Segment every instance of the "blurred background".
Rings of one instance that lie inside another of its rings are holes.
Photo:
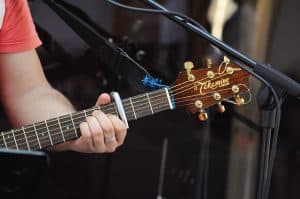
[[[257,197],[260,146],[261,136],[255,124],[259,124],[260,113],[255,98],[261,85],[252,78],[250,84],[253,94],[253,103],[243,107],[235,107],[226,103],[227,112],[219,114],[214,107],[209,110],[209,121],[200,122],[196,115],[192,115],[181,109],[163,113],[130,123],[130,127],[125,144],[113,154],[83,154],[71,152],[49,153],[51,162],[50,167],[33,193],[33,198],[42,198],[73,199],[86,198],[90,199],[155,198],[161,191],[164,198],[181,199],[217,198],[222,199],[251,199]],[[228,1],[221,7],[215,6],[218,0],[159,0],[167,8],[184,13],[195,19],[212,32],[219,28],[223,34],[218,36],[224,41],[255,59],[275,66],[300,82],[300,55],[300,28],[299,24],[300,14],[300,2],[296,0],[250,0]],[[143,73],[133,65],[123,66],[117,63],[106,65],[103,60],[105,55],[101,54],[101,43],[98,47],[91,47],[81,38],[54,12],[42,1],[30,1],[31,10],[39,35],[44,44],[38,50],[47,77],[53,86],[65,94],[78,109],[92,107],[100,93],[115,90],[119,91],[122,97],[133,96],[150,90],[141,84]],[[113,7],[104,1],[94,0],[65,0],[79,13],[92,20],[95,26],[102,35],[123,49],[143,66],[154,76],[162,79],[164,83],[170,84],[175,80],[178,73],[183,70],[183,63],[188,60],[192,60],[197,68],[205,68],[206,58],[211,57],[215,65],[224,59],[222,53],[194,34],[188,32],[178,25],[163,16],[130,12]],[[300,171],[300,141],[297,124],[300,101],[288,97],[284,103],[278,151],[275,162],[271,186],[271,198],[280,199],[286,198],[295,199],[300,197]],[[3,112],[0,119],[0,129],[9,129],[10,125]],[[140,1],[119,1],[136,6],[146,6]],[[167,149],[166,154],[166,162],[162,161],[163,149]],[[162,174],[160,167],[166,168]]]

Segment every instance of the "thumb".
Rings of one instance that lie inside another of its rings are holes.
[[[96,105],[103,105],[107,104],[111,102],[110,95],[106,94],[108,93],[104,93],[100,95],[97,100]]]

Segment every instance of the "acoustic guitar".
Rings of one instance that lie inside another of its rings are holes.
[[[163,87],[148,93],[142,94],[121,100],[127,121],[135,120],[161,112],[181,107],[186,107],[189,112],[198,113],[199,118],[202,122],[208,118],[205,109],[216,104],[220,112],[224,112],[225,108],[222,102],[225,101],[239,105],[247,104],[251,99],[250,90],[248,84],[249,78],[249,74],[241,69],[235,64],[230,62],[228,58],[224,57],[224,61],[218,66],[201,69],[194,69],[193,62],[185,62],[185,70],[179,74],[175,82],[170,86]],[[23,150],[38,150],[78,138],[80,135],[79,124],[85,120],[87,116],[90,116],[94,110],[100,110],[107,114],[114,114],[119,115],[115,101],[109,104],[101,106],[97,106],[84,110],[50,119],[0,133],[0,148]]]

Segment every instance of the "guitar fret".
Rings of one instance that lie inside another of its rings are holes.
[[[6,148],[8,148],[5,137],[3,132],[0,134],[2,134],[3,140]]]
[[[49,137],[50,142],[53,147],[53,142],[51,136],[48,125],[46,120],[44,121],[46,126]]]
[[[0,135],[0,144],[0,148],[7,148],[5,146],[4,139],[5,138],[1,137],[3,135]]]
[[[0,148],[6,148],[2,137],[0,140]]]
[[[119,115],[118,114],[117,108],[115,103],[113,103],[114,113],[115,115]]]
[[[83,111],[81,111],[77,113],[74,113],[72,117],[73,117],[73,121],[75,125],[76,131],[78,132],[78,136],[80,136],[80,130],[79,125],[80,123],[85,121],[85,115]]]
[[[51,136],[51,141],[52,139],[53,144],[57,144],[62,142],[64,141],[63,139],[59,125],[58,119],[56,118],[48,120],[47,119],[47,123],[49,131]]]
[[[7,131],[3,133],[5,141],[6,141],[7,146],[8,147],[6,148],[17,149],[17,147],[15,143],[14,134],[13,135],[12,131]]]
[[[42,148],[40,142],[37,131],[34,123],[33,126],[33,127],[36,134],[37,139],[40,149]]]
[[[22,131],[24,135],[27,146],[28,150],[30,151],[31,150],[30,146],[28,142],[27,135],[26,135],[24,127],[22,125]]]
[[[12,130],[13,135],[14,134],[16,146],[17,146],[17,149],[21,150],[21,149],[23,150],[27,150],[28,148],[28,147],[25,140],[25,136],[22,130],[23,129],[14,129],[16,130]]]
[[[47,122],[43,121],[35,124],[39,138],[42,148],[43,148],[47,147],[52,146],[49,135],[46,123]]]
[[[124,106],[124,110],[126,115],[127,121],[129,121],[136,120],[134,114],[132,110],[132,107],[130,106],[126,106],[128,105]],[[125,100],[124,103],[126,103]]]
[[[50,146],[76,138],[80,136],[80,130],[78,125],[86,119],[95,110],[100,110],[107,114],[114,114],[118,115],[118,111],[115,102],[101,107],[98,106],[75,113],[69,114],[40,122],[13,130],[6,132],[2,132],[0,136],[0,147],[10,148],[14,148],[18,150],[24,149],[31,150],[41,149]],[[128,121],[140,118],[146,116],[169,109],[173,109],[172,102],[167,89],[162,89],[160,90],[143,94],[122,100],[124,106],[124,110],[127,117]]]
[[[134,116],[135,119],[137,119],[137,118],[134,107],[132,101],[132,100],[133,99],[129,98],[131,106]]]
[[[154,114],[152,106],[150,100],[149,94],[147,92],[146,94],[150,108],[150,109],[152,113],[153,114]]]
[[[19,148],[17,144],[16,138],[14,134],[14,131],[12,129],[11,132],[13,136],[16,147],[17,150],[19,150]]]
[[[63,133],[61,125],[59,119],[59,117],[57,117],[58,124],[60,129],[60,132],[62,136],[64,143],[66,141]]]
[[[85,119],[86,118],[88,117],[86,111],[87,110],[82,111],[84,112]]]
[[[145,106],[145,102],[147,102],[148,101],[147,94],[145,94],[134,98],[133,100],[133,104],[135,108],[135,113],[136,111],[137,118],[141,118],[152,114],[151,107],[149,106]]]
[[[63,116],[59,119],[60,121],[62,132],[64,135],[65,141],[67,141],[71,140],[75,138],[77,138],[77,134],[75,130],[74,132],[75,126],[74,128],[73,122],[71,118],[71,114],[69,114],[64,116]]]
[[[76,136],[77,138],[78,136],[78,132],[77,134],[76,126],[75,126],[72,114],[69,114],[71,119],[72,123]]]
[[[40,149],[39,144],[38,138],[35,130],[33,126],[34,125],[28,125],[30,126],[25,126],[24,129],[26,135],[28,139],[28,144],[30,145],[30,149],[34,150],[36,149]]]
[[[160,103],[155,103],[153,104],[152,102],[152,106],[153,110],[155,113],[170,109],[167,95],[166,94],[165,89],[159,91],[158,95],[160,95],[159,102]],[[149,95],[150,99],[152,96],[152,99],[156,97],[154,96],[158,94],[155,94],[153,97],[153,93],[150,93]]]

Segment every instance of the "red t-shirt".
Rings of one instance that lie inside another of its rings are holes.
[[[4,4],[2,12],[3,19],[2,26],[0,32],[0,53],[5,53],[20,52],[34,49],[42,44],[36,32],[30,12],[27,0],[0,0],[0,3]]]

